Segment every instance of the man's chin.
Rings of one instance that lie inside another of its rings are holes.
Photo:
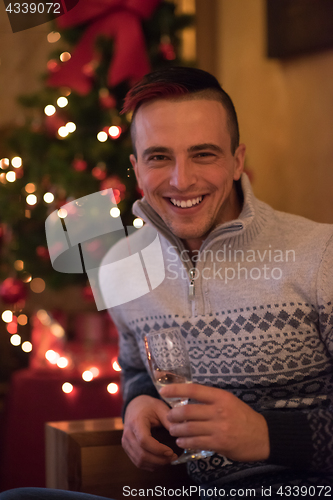
[[[169,224],[167,222],[167,225],[172,233],[177,237],[183,240],[204,240],[208,231],[202,232],[204,231],[200,231],[197,229],[189,230],[189,228],[184,228],[175,226],[173,223]]]

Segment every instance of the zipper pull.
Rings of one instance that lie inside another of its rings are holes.
[[[195,269],[191,269],[190,272],[190,279],[191,279],[189,287],[189,298],[190,300],[194,300],[195,296],[195,284],[194,280],[195,276]]]

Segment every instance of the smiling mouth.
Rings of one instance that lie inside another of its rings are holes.
[[[186,200],[178,200],[174,198],[169,198],[169,201],[175,206],[181,208],[190,208],[197,205],[201,203],[204,198],[204,194],[203,196],[198,196],[198,197]]]

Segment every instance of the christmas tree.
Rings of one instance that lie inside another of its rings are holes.
[[[0,297],[7,315],[2,318],[10,335],[15,335],[18,325],[24,326],[28,320],[24,312],[25,299],[31,290],[38,291],[51,287],[60,291],[68,285],[79,284],[88,297],[87,277],[83,274],[59,273],[52,268],[47,247],[45,232],[45,219],[57,209],[61,218],[61,207],[71,201],[104,189],[112,188],[122,222],[125,227],[133,224],[139,226],[142,221],[135,221],[131,211],[132,203],[141,196],[128,159],[131,149],[129,132],[131,115],[120,114],[124,97],[131,85],[151,69],[184,64],[179,55],[181,30],[194,21],[190,15],[176,15],[174,2],[155,0],[132,0],[119,7],[119,2],[110,0],[104,8],[100,3],[82,0],[79,7],[56,19],[53,29],[48,36],[48,41],[56,47],[51,53],[43,79],[43,86],[37,94],[22,96],[18,99],[27,112],[24,125],[7,130],[1,139],[0,172]],[[32,347],[26,344],[27,351]]]

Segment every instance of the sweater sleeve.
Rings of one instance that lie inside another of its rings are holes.
[[[330,407],[299,412],[291,411],[280,411],[276,412],[272,411],[266,411],[262,413],[266,420],[268,426],[270,443],[270,455],[268,462],[276,465],[280,465],[298,469],[307,469],[320,472],[333,473],[333,409],[331,405]]]
[[[292,411],[267,411],[262,413],[268,425],[271,451],[269,461],[274,464],[329,473],[333,473],[333,416],[332,391],[328,396],[325,406],[319,407],[298,412]],[[333,392],[333,237],[331,237],[324,251],[318,272],[317,285],[318,327],[320,337],[332,359],[332,381],[331,388]]]
[[[124,318],[125,314],[116,308],[108,310],[118,330],[119,344],[119,350],[118,361],[121,368],[121,386],[123,401],[122,415],[123,417],[127,406],[131,400],[140,395],[148,395],[156,398],[160,398],[159,394],[154,385],[143,361],[145,354],[142,350],[144,346],[143,342],[138,343],[135,331],[129,326]]]
[[[148,395],[159,399],[159,395],[152,381],[140,356],[139,349],[135,336],[131,331],[122,332],[118,330],[119,332],[119,355],[118,360],[122,370],[121,374],[122,378],[122,392],[124,404],[123,405],[122,414],[124,415],[127,406],[131,400],[140,395]]]

